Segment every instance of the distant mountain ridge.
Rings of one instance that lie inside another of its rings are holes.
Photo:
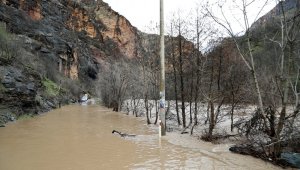
[[[258,19],[255,23],[252,24],[251,29],[252,29],[263,26],[269,21],[281,15],[282,13],[282,8],[280,4],[277,4],[275,7],[266,14]],[[292,11],[292,10],[297,8],[298,5],[299,7],[300,1],[300,0],[286,0],[282,1],[283,5],[283,9],[285,12]]]

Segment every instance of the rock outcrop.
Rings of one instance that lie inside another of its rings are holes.
[[[139,32],[136,28],[132,26],[128,20],[114,11],[104,2],[100,0],[96,1],[82,0],[0,0],[0,41],[5,42],[0,45],[1,49],[11,49],[0,53],[0,115],[6,115],[8,112],[17,117],[23,114],[38,114],[59,106],[61,104],[77,100],[82,91],[88,91],[95,94],[98,81],[98,76],[100,68],[105,66],[107,60],[116,60],[120,58],[132,59],[137,57],[141,57],[146,51],[142,44],[148,40],[146,34]],[[153,35],[157,40],[159,36]],[[7,55],[14,51],[13,55]]]
[[[145,55],[157,57],[159,46],[158,47],[159,37],[156,35],[151,35],[143,33],[138,30],[124,17],[111,9],[110,6],[101,0],[94,1],[90,0],[0,0],[0,41],[5,43],[0,44],[1,49],[12,49],[14,55],[10,56],[10,51],[0,53],[0,99],[1,103],[0,110],[9,110],[17,116],[24,114],[34,114],[41,113],[56,107],[62,104],[77,100],[83,91],[88,91],[92,94],[96,94],[99,84],[98,75],[101,74],[101,69],[105,68],[107,61],[117,60],[123,58],[127,60],[144,57]],[[186,43],[188,48],[193,48],[192,43]]]

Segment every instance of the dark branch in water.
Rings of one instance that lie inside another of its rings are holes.
[[[116,133],[120,135],[122,137],[134,137],[137,135],[131,134],[123,133],[116,130],[114,130],[113,129],[112,134]]]

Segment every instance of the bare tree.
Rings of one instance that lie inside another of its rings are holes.
[[[191,130],[191,135],[193,132],[194,127],[198,125],[198,104],[200,100],[200,93],[202,86],[202,78],[204,70],[206,63],[206,57],[204,57],[201,51],[202,45],[204,42],[208,41],[208,38],[212,38],[215,33],[216,30],[208,23],[207,22],[207,15],[202,15],[199,11],[201,10],[198,8],[196,8],[196,15],[195,22],[196,20],[195,29],[195,33],[194,37],[195,49],[193,56],[196,59],[195,64],[196,64],[194,68],[195,70],[195,79],[194,106],[194,123]]]
[[[227,77],[228,77],[226,72],[223,68],[223,58],[225,58],[221,54],[218,48],[219,43],[215,41],[211,41],[211,45],[215,45],[214,46],[206,57],[207,59],[207,63],[205,68],[204,69],[203,76],[202,87],[200,90],[202,95],[207,103],[207,118],[206,122],[210,123],[208,129],[207,133],[202,136],[202,139],[210,141],[211,140],[213,140],[213,132],[220,118],[221,114],[221,108],[225,102],[227,93],[226,94],[227,89],[223,88],[226,86],[221,85],[221,82],[225,84],[224,82],[227,81]]]
[[[287,120],[293,117],[299,113],[298,101],[293,113],[288,113],[287,108],[291,100],[290,92],[293,92],[297,102],[298,88],[297,90],[298,76],[298,68],[296,60],[296,55],[297,39],[299,36],[299,25],[300,21],[299,16],[299,9],[297,8],[294,14],[289,13],[288,17],[285,12],[284,1],[279,1],[276,10],[280,12],[281,17],[279,21],[280,23],[280,29],[270,40],[278,45],[275,50],[279,49],[280,64],[277,66],[276,70],[280,70],[280,73],[273,78],[274,73],[268,73],[272,68],[266,68],[272,66],[268,63],[258,63],[262,65],[256,65],[258,60],[259,59],[263,58],[261,53],[256,52],[255,45],[256,39],[261,39],[255,35],[254,28],[250,26],[247,8],[256,1],[254,0],[250,1],[242,0],[239,5],[243,18],[244,32],[246,33],[242,36],[237,36],[234,32],[228,18],[225,14],[221,5],[219,6],[223,18],[217,18],[207,7],[207,11],[213,20],[227,31],[231,38],[234,42],[239,55],[251,75],[257,97],[258,107],[258,112],[246,123],[247,129],[246,135],[253,134],[264,133],[270,142],[259,141],[264,151],[267,147],[274,146],[271,152],[274,158],[278,158],[282,150],[282,142],[286,140],[286,128],[289,128],[286,124]],[[276,104],[276,97],[281,99],[281,106],[278,119],[276,115],[277,111],[279,105]],[[232,99],[236,97],[234,92],[233,83],[228,84],[232,87],[231,93]],[[269,1],[264,1],[264,5],[258,10],[258,16],[267,3]],[[257,57],[256,62],[254,59],[256,55]],[[297,0],[298,6],[299,8],[299,2]],[[268,71],[264,71],[263,67]],[[233,101],[231,106],[234,106]],[[263,107],[268,105],[268,107]]]
[[[179,20],[177,27],[178,33],[178,38],[179,62],[179,71],[180,81],[181,87],[180,85],[181,97],[181,108],[183,123],[183,127],[186,127],[186,123],[185,106],[185,100],[184,83],[183,66],[183,52],[182,45],[183,41],[182,32],[182,25],[180,17]]]
[[[261,91],[257,77],[257,72],[256,72],[254,59],[253,52],[253,46],[251,43],[251,36],[249,19],[248,14],[248,8],[255,0],[253,1],[241,0],[241,4],[236,4],[240,7],[243,18],[243,25],[245,29],[245,35],[243,36],[245,40],[246,44],[246,46],[245,44],[247,50],[244,52],[233,29],[232,30],[232,26],[224,12],[223,9],[222,5],[218,5],[221,13],[223,17],[222,19],[216,17],[210,9],[206,8],[209,15],[214,21],[226,30],[235,43],[237,49],[240,57],[241,57],[244,62],[245,65],[251,73],[255,87],[257,98],[257,99],[259,110],[262,115],[265,122],[265,127],[266,125],[266,116],[264,112],[264,107],[262,98]],[[259,11],[257,15],[258,17],[267,3],[269,1],[267,0],[263,1],[265,2],[263,6],[257,11]]]
[[[171,53],[173,73],[174,80],[173,84],[174,83],[175,106],[177,118],[177,122],[180,127],[181,123],[179,115],[178,99],[178,95],[177,78],[177,71],[176,66],[177,64],[175,54],[174,38],[173,31],[173,24],[171,24]]]
[[[112,62],[107,70],[103,70],[103,74],[100,80],[102,85],[101,87],[101,91],[102,99],[103,100],[105,105],[111,108],[115,111],[121,111],[121,109],[123,102],[126,98],[126,94],[128,89],[131,85],[130,78],[131,74],[128,63],[124,61],[120,61],[118,62]]]
[[[180,14],[178,14],[177,17],[173,16],[174,17],[172,21],[171,28],[171,51],[172,63],[174,79],[175,96],[176,106],[177,118],[178,124],[181,124],[179,117],[179,111],[178,96],[177,92],[180,92],[181,108],[182,124],[185,129],[186,126],[186,113],[185,102],[186,98],[184,74],[185,70],[184,65],[184,58],[186,58],[185,51],[184,53],[185,47],[184,48],[186,39],[183,37],[184,32],[186,32],[186,25],[184,21],[181,18]],[[179,91],[177,91],[178,86],[177,83],[177,77],[179,77]],[[177,34],[176,38],[174,38],[174,34]]]
[[[300,15],[299,9],[299,5],[292,16],[287,16],[284,5],[284,1],[278,1],[281,16],[280,19],[280,38],[276,41],[276,34],[273,38],[269,39],[280,47],[280,55],[281,60],[280,69],[280,82],[281,86],[278,86],[281,98],[281,108],[280,115],[276,129],[274,135],[276,135],[274,139],[273,143],[275,143],[274,155],[275,157],[281,152],[281,148],[280,143],[277,142],[281,140],[281,133],[284,127],[285,122],[287,118],[287,107],[289,98],[289,92],[291,88],[295,96],[296,106],[295,104],[295,109],[299,109],[298,104],[298,94],[297,87],[299,75],[299,68],[300,67],[296,66],[296,79],[293,81],[292,79],[293,71],[294,64],[296,64],[295,56],[297,40],[299,36],[299,26],[300,20],[298,16]],[[298,113],[298,111],[294,111],[294,113]],[[294,85],[293,84],[294,81]]]

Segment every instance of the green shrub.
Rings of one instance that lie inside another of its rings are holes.
[[[26,120],[31,118],[34,116],[31,114],[24,114],[20,115],[17,119],[18,120]]]
[[[15,58],[18,54],[18,50],[19,51],[17,43],[13,40],[13,38],[12,34],[8,33],[5,28],[5,25],[0,23],[0,64],[11,64]]]
[[[5,24],[1,23],[0,24],[0,40],[5,40],[9,39],[9,33],[7,33]]]
[[[2,93],[6,92],[7,89],[4,87],[2,83],[0,83],[0,93]]]
[[[46,95],[51,96],[49,97],[54,97],[58,95],[59,95],[59,94],[61,90],[59,86],[57,84],[50,80],[46,78],[45,77],[42,81],[42,84],[45,89]]]

